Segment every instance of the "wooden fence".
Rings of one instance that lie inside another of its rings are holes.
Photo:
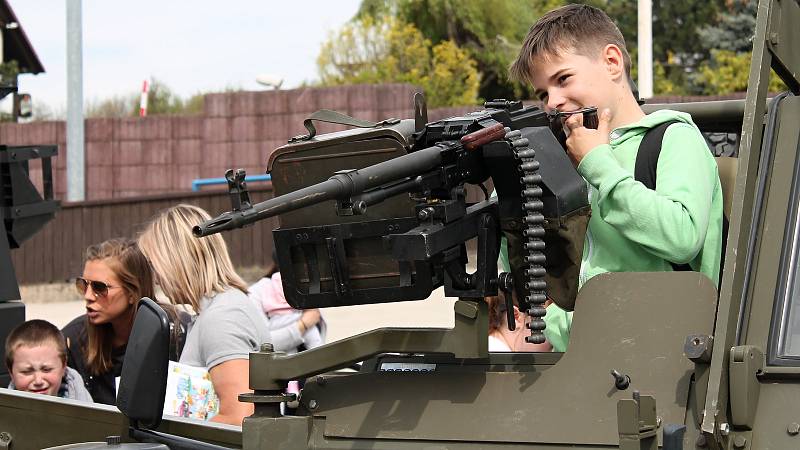
[[[186,203],[200,206],[214,216],[231,209],[229,198],[225,191],[182,193],[111,200],[64,203],[53,220],[18,249],[12,251],[12,258],[19,284],[62,282],[82,273],[83,254],[87,246],[114,237],[135,237],[144,227],[150,218],[163,209],[181,203]],[[273,244],[271,231],[276,225],[275,219],[268,219],[252,226],[223,233],[234,263],[237,267],[264,266],[270,261]],[[251,189],[251,198],[255,203],[272,197],[271,185]]]

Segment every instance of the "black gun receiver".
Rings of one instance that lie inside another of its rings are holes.
[[[586,188],[551,131],[547,113],[536,107],[523,107],[521,102],[499,100],[487,103],[483,110],[426,124],[412,133],[399,133],[405,154],[369,165],[338,170],[329,178],[251,206],[241,170],[226,173],[234,209],[193,228],[198,237],[240,227],[278,215],[279,227],[273,233],[287,301],[298,309],[426,299],[436,287],[445,286],[445,295],[476,299],[515,287],[521,302],[533,316],[534,341],[542,341],[545,294],[545,222],[558,223],[559,218],[586,205]],[[291,156],[282,167],[271,160],[273,184],[285,182],[300,172],[318,172],[337,168],[333,162],[366,147],[365,153],[376,154],[387,144],[369,145],[376,140],[375,130],[355,132],[349,131],[331,135],[335,150],[325,150],[326,134],[305,142],[293,142],[274,153]],[[524,245],[526,266],[513,275],[497,273],[501,230],[523,237],[511,241]],[[480,185],[492,178],[498,198],[490,198],[484,186],[485,199],[472,205],[466,201],[465,183]],[[371,216],[372,208],[404,194],[414,207],[394,206],[380,216]],[[466,273],[467,255],[465,243],[477,237],[477,271]],[[330,206],[316,210],[305,221],[290,217],[290,213],[322,203]]]

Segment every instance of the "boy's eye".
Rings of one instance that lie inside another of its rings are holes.
[[[558,82],[560,83],[564,83],[570,76],[571,75],[562,75],[558,78]]]

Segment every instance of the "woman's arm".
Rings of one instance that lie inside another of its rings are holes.
[[[211,421],[225,423],[238,426],[242,425],[243,418],[253,414],[254,408],[252,404],[239,402],[238,395],[247,392],[251,392],[248,385],[249,373],[249,363],[247,359],[232,359],[212,367],[209,371],[212,383],[220,401],[218,414],[211,419]]]

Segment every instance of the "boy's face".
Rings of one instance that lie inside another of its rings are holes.
[[[609,106],[606,96],[611,92],[609,73],[601,58],[591,58],[577,54],[572,50],[562,52],[558,55],[539,55],[534,57],[533,64],[532,81],[535,96],[542,101],[547,111],[572,111],[589,106],[597,106],[599,110]]]
[[[55,345],[44,344],[35,346],[21,345],[16,348],[13,353],[13,362],[11,370],[12,380],[17,390],[56,396],[66,370],[64,363]]]

